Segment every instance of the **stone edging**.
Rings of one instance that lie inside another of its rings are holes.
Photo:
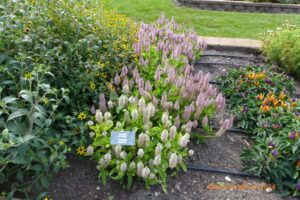
[[[255,3],[243,1],[211,0],[176,0],[176,3],[183,6],[191,7],[208,10],[230,11],[245,12],[250,12],[271,13],[295,13],[300,14],[300,5],[290,4],[265,3]]]

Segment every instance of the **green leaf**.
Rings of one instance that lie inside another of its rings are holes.
[[[52,120],[50,119],[46,119],[45,122],[46,127],[50,127],[51,123],[52,125]]]
[[[129,175],[127,177],[127,190],[131,190],[130,189],[132,185],[132,177],[133,176]]]
[[[49,187],[49,178],[47,176],[43,176],[43,178],[42,176],[40,180],[42,184],[45,188],[47,188]]]
[[[14,157],[11,161],[12,163],[17,164],[26,164],[27,162],[24,158],[20,156],[18,156]]]
[[[18,171],[16,175],[16,178],[21,182],[23,182],[23,173],[20,171]]]
[[[37,200],[41,200],[45,198],[47,196],[48,192],[42,192],[44,193],[40,193],[36,198]]]
[[[179,163],[184,172],[187,172],[187,168],[184,162],[181,162]]]
[[[18,117],[20,117],[26,115],[26,112],[22,111],[23,110],[19,110],[17,111],[16,111],[10,114],[7,121],[9,121]]]
[[[11,103],[17,100],[17,98],[13,97],[6,97],[1,100],[4,102],[5,102],[5,104]]]

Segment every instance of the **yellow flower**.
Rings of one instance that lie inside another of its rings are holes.
[[[28,72],[27,71],[24,75],[24,78],[27,79],[31,79],[32,77],[32,73]]]
[[[29,29],[28,27],[24,29],[24,31],[25,33],[29,33],[30,31],[30,27]]]
[[[82,121],[86,119],[87,117],[85,113],[81,112],[77,117],[78,119]]]
[[[250,79],[255,79],[256,75],[255,77],[255,73],[251,72],[247,74],[247,77]]]
[[[115,91],[115,87],[110,83],[107,83],[107,86],[110,91]]]
[[[85,154],[86,150],[84,146],[81,146],[76,149],[78,155],[79,154],[81,156]]]
[[[49,102],[49,99],[45,97],[44,99],[43,97],[43,102],[46,106]]]
[[[104,72],[102,72],[101,75],[105,80],[107,78],[107,74]]]
[[[95,90],[96,88],[96,87],[95,83],[91,82],[89,86],[91,88],[89,89]]]

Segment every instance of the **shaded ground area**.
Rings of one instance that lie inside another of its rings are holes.
[[[173,199],[180,200],[232,199],[263,200],[280,200],[282,199],[278,193],[274,191],[270,193],[266,192],[262,187],[263,180],[255,178],[246,178],[235,176],[230,176],[231,182],[225,181],[226,174],[213,173],[197,171],[179,172],[177,176],[169,178],[168,189],[168,194],[163,193],[160,187],[155,186],[148,190],[140,183],[134,185],[131,191],[123,190],[121,186],[116,182],[109,181],[107,185],[103,186],[97,178],[98,173],[94,162],[90,161],[82,161],[70,158],[70,168],[61,172],[55,177],[54,181],[49,190],[50,194],[49,196],[56,200],[81,199],[79,200],[92,199],[145,200],[154,200],[158,199],[173,200]],[[221,137],[208,140],[202,145],[198,145],[192,142],[191,146],[196,151],[193,160],[187,161],[194,165],[209,166],[233,170],[241,170],[242,168],[240,161],[239,156],[243,148],[247,147],[246,137],[240,134],[228,133]],[[258,190],[215,190],[209,189],[206,187],[223,186],[229,187],[242,185],[243,184],[255,186],[262,188]]]

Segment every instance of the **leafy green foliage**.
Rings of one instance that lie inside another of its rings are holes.
[[[300,117],[299,119],[300,103],[296,99],[290,98],[293,88],[293,82],[284,75],[273,72],[267,72],[263,67],[247,67],[239,69],[232,69],[224,76],[218,80],[222,80],[221,89],[228,99],[229,107],[230,111],[237,113],[235,116],[239,126],[253,132],[254,136],[252,146],[243,152],[241,156],[244,166],[247,171],[264,177],[268,180],[276,184],[277,189],[285,195],[291,194],[295,196],[299,196],[300,170]]]
[[[300,41],[299,43],[300,28],[294,25],[286,24],[280,27],[273,31],[267,32],[264,37],[263,41],[264,43],[262,51],[264,55],[268,58],[269,61],[276,64],[286,72],[291,75],[296,77],[300,77]]]
[[[219,81],[221,82],[220,90],[224,93],[228,103],[228,108],[235,116],[235,122],[237,126],[248,130],[252,130],[255,129],[257,120],[263,113],[259,112],[263,101],[268,94],[272,93],[276,95],[280,95],[281,93],[292,94],[294,88],[293,84],[293,80],[283,74],[277,73],[272,70],[267,71],[264,67],[251,66],[234,69],[229,69],[228,72],[223,73],[223,76],[219,77]]]
[[[36,191],[49,186],[52,174],[67,166],[65,153],[74,151],[74,147],[86,144],[88,139],[84,134],[85,128],[85,121],[91,105],[98,100],[97,93],[106,91],[106,82],[118,72],[123,65],[129,65],[134,59],[131,46],[136,32],[136,25],[123,16],[104,10],[101,4],[94,1],[69,1],[65,0],[51,1],[36,1],[32,0],[18,1],[3,0],[0,4],[0,130],[0,178],[1,185],[9,183],[12,187],[8,197],[12,197],[16,191],[21,192],[26,196],[32,187],[36,185]],[[41,192],[40,198],[45,195]]]

